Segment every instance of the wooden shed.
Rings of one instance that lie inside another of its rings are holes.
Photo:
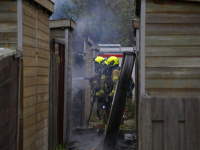
[[[78,101],[81,100],[81,104],[79,104],[80,106],[78,109],[80,110],[81,108],[81,116],[73,116],[75,117],[74,119],[75,121],[77,119],[82,121],[77,124],[75,122],[75,125],[77,125],[81,127],[85,125],[89,117],[91,106],[91,88],[89,82],[89,80],[84,80],[84,77],[88,78],[92,76],[93,60],[93,55],[91,49],[93,42],[88,36],[76,36],[74,41],[73,64],[73,88],[74,94],[73,92],[74,101],[74,105],[73,109],[77,109],[75,106]],[[78,114],[76,113],[78,112],[74,111],[75,114]]]
[[[54,4],[49,0],[34,0],[30,1],[24,0],[4,0],[0,2],[0,35],[1,33],[0,47],[4,48],[8,48],[12,50],[23,51],[23,68],[22,66],[23,74],[23,85],[20,86],[23,87],[23,95],[19,95],[22,99],[20,106],[20,120],[19,127],[24,129],[19,131],[19,136],[18,143],[19,149],[48,149],[48,128],[49,88],[49,18],[54,10]]]
[[[139,18],[140,22],[139,31],[140,50],[139,54],[140,60],[139,88],[140,92],[140,106],[139,113],[140,119],[139,130],[140,142],[139,149],[145,150],[168,149],[198,150],[200,147],[199,143],[200,139],[200,123],[199,125],[200,115],[200,91],[200,73],[199,69],[200,63],[200,34],[199,30],[200,24],[200,0],[181,0],[177,1],[163,0],[136,0],[136,14]],[[146,93],[149,95],[144,95]]]
[[[57,120],[52,120],[53,122],[57,121],[57,144],[61,144],[62,143],[67,144],[67,143],[69,139],[71,115],[71,111],[72,91],[72,62],[73,42],[73,38],[76,28],[76,24],[73,20],[69,18],[70,19],[56,20],[51,20],[50,23],[50,36],[52,40],[53,45],[52,46],[52,50],[56,56],[57,57],[58,65],[58,86],[57,91],[58,89],[57,110]]]

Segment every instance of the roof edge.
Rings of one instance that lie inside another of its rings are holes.
[[[50,0],[34,0],[34,1],[42,6],[48,10],[52,13],[54,13],[54,5],[55,3]]]

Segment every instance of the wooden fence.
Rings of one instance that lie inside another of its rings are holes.
[[[139,149],[142,150],[200,150],[200,98],[145,98],[143,97],[141,102],[140,121],[140,145]]]

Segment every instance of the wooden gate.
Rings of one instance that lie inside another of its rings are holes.
[[[21,86],[21,82],[19,83],[20,82],[22,78],[19,81],[19,76],[21,72],[19,72],[19,61],[21,61],[21,59],[15,58],[13,56],[9,56],[0,60],[0,149],[2,150],[15,149],[22,148],[22,141],[23,137],[22,132],[22,116],[21,118],[22,112],[23,104],[19,96],[19,93],[21,97],[21,94],[22,90]]]
[[[50,120],[49,129],[50,127],[49,144],[51,141],[51,145],[49,145],[49,148],[55,149],[55,145],[63,143],[63,128],[64,108],[64,81],[65,61],[65,44],[63,41],[55,39],[52,39],[51,44],[51,49],[50,74],[50,113],[49,111],[50,116]]]
[[[199,150],[200,148],[200,98],[152,98],[142,98],[140,116],[140,130],[141,136],[140,150]]]

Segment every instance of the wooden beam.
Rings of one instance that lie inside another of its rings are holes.
[[[54,13],[54,3],[50,0],[33,0],[48,10],[52,13]]]
[[[146,16],[146,23],[200,23],[200,15],[197,13],[147,13]]]
[[[186,3],[175,1],[166,1],[160,0],[159,4],[152,1],[147,1],[146,5],[146,9],[147,13],[199,13],[200,11],[200,4],[194,3]]]

